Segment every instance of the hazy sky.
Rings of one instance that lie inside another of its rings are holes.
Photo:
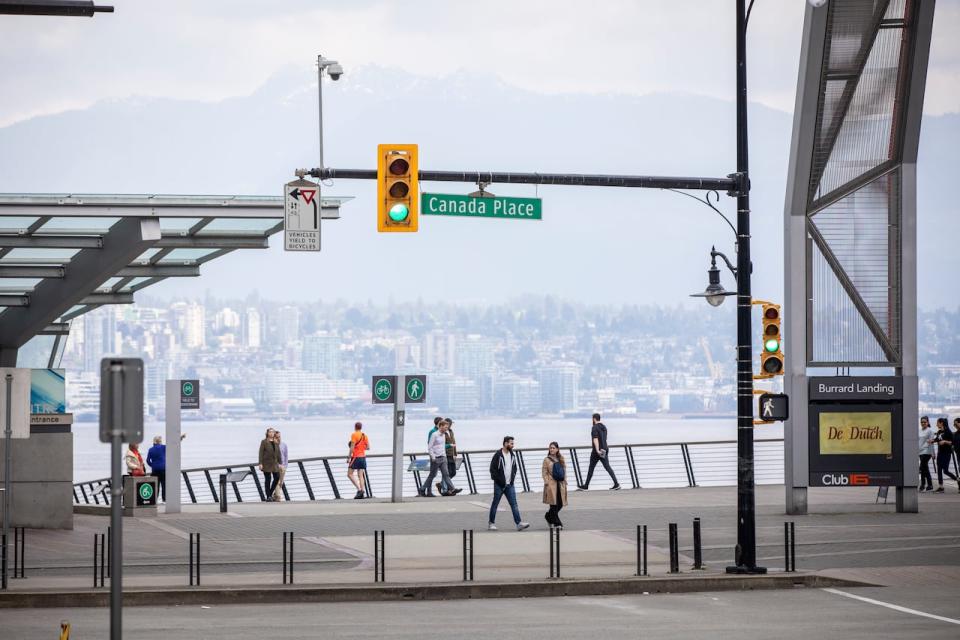
[[[734,2],[717,0],[677,0],[670,2],[607,0],[603,2],[488,0],[482,3],[406,0],[402,1],[209,0],[97,0],[116,7],[116,13],[87,18],[0,17],[0,96],[0,126],[36,115],[87,106],[99,100],[139,95],[212,100],[250,93],[277,70],[292,64],[309,68],[318,53],[340,60],[348,70],[366,64],[400,67],[419,75],[445,75],[460,69],[495,74],[507,82],[539,92],[609,92],[639,94],[666,91],[696,93],[731,99],[734,79]],[[792,111],[804,7],[804,0],[756,0],[749,31],[750,99],[783,110]],[[960,1],[941,0],[937,5],[925,108],[931,115],[960,110]]]

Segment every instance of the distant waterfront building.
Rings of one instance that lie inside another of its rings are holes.
[[[285,370],[267,370],[264,375],[265,399],[271,403],[289,403],[326,402],[338,400],[347,400],[370,399],[370,390],[368,384],[358,381],[331,379],[322,374],[298,370],[283,369]]]
[[[278,332],[277,337],[281,346],[283,346],[299,340],[300,332],[300,311],[298,307],[287,305],[282,307],[278,310],[277,321],[277,328]]]
[[[332,379],[340,378],[341,374],[341,340],[339,336],[320,334],[305,337],[303,341],[302,360],[303,369],[310,372],[321,373]]]
[[[185,348],[190,349],[201,348],[205,346],[205,308],[200,304],[193,302],[177,302],[170,307],[175,325],[182,335],[182,342]]]
[[[475,414],[479,408],[479,387],[475,381],[463,377],[440,374],[432,377],[428,380],[427,391],[428,395],[427,399],[428,403],[437,406],[442,414],[457,416]]]
[[[262,335],[262,324],[261,315],[258,309],[251,307],[246,310],[244,317],[243,330],[243,343],[246,348],[259,349],[262,343],[261,339]]]
[[[580,367],[573,363],[557,363],[559,364],[543,366],[539,370],[539,376],[542,410],[546,412],[557,412],[573,410],[577,409],[577,403],[580,372]]]
[[[473,380],[479,383],[481,376],[494,370],[495,364],[495,348],[494,343],[491,339],[478,335],[469,335],[456,343],[456,359],[454,371],[456,375]]]
[[[456,339],[454,335],[439,331],[432,331],[424,335],[421,342],[420,357],[420,364],[426,372],[446,373],[453,373],[455,364]]]
[[[84,370],[90,372],[100,372],[100,361],[104,356],[115,354],[117,350],[115,311],[108,306],[91,312],[84,317],[83,332],[83,340]]]
[[[541,390],[539,382],[531,378],[510,375],[499,378],[494,382],[493,407],[501,415],[512,417],[521,417],[535,414],[540,411],[541,403]]]

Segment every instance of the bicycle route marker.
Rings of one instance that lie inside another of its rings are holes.
[[[395,399],[397,378],[396,376],[373,376],[372,383],[372,400],[374,404],[393,404]]]
[[[421,197],[420,212],[425,215],[431,215],[457,217],[472,217],[526,220],[542,220],[542,200],[538,198],[524,198],[496,196],[492,197],[474,197],[466,195],[423,193]]]

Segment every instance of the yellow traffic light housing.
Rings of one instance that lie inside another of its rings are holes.
[[[761,358],[761,377],[771,377],[784,374],[784,357],[782,352],[781,321],[780,305],[765,302],[762,306],[762,329]]]
[[[418,161],[418,146],[414,144],[380,144],[378,148],[378,208],[377,227],[379,232],[417,232],[419,212]]]

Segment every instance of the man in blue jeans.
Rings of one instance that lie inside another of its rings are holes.
[[[502,497],[506,496],[511,508],[514,521],[518,531],[526,530],[531,525],[522,521],[516,497],[514,482],[518,467],[513,451],[514,447],[514,438],[510,436],[504,436],[502,449],[495,453],[490,463],[490,472],[494,485],[493,501],[490,508],[488,529],[492,531],[498,530],[495,523],[497,509]]]

